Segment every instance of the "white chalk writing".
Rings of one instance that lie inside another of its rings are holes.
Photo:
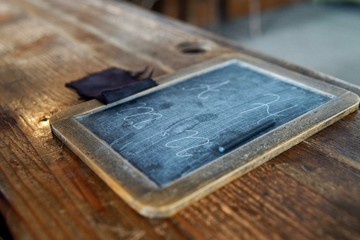
[[[183,90],[203,90],[197,96],[198,99],[204,100],[209,98],[209,95],[206,93],[213,92],[218,92],[221,90],[217,88],[219,88],[226,85],[230,83],[230,81],[229,80],[215,84],[200,84],[200,86],[199,87],[189,88],[183,88]]]

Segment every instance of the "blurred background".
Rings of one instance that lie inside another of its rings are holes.
[[[360,0],[239,0],[127,0],[143,7],[198,26],[238,42],[246,47],[266,53],[276,57],[338,78],[360,86]]]

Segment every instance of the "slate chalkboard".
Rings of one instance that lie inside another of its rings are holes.
[[[307,112],[329,101],[332,97],[314,90],[310,90],[303,86],[271,73],[241,62],[231,62],[209,72],[183,80],[159,90],[127,102],[93,113],[77,116],[76,120],[105,142],[119,154],[159,186],[163,187],[216,159],[224,155],[218,149],[223,143],[235,140],[245,132],[258,126],[270,119],[274,119],[277,124],[253,137],[254,138],[290,121]]]

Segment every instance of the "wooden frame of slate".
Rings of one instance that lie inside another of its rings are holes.
[[[118,194],[133,208],[146,217],[166,217],[272,158],[359,108],[359,97],[348,91],[265,62],[243,55],[237,54],[225,56],[184,69],[158,80],[159,86],[105,106],[94,100],[82,104],[52,118],[51,123],[53,132]],[[226,141],[234,141],[245,132],[269,119],[274,119],[276,125],[255,135],[229,152],[220,153],[217,148]]]

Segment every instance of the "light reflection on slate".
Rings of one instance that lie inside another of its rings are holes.
[[[274,76],[258,72],[253,69],[236,63],[232,63],[219,69],[187,80],[123,104],[93,114],[76,117],[78,121],[105,142],[158,185],[163,186],[174,181],[222,155],[218,150],[219,145],[237,137],[242,133],[269,119],[275,119],[277,127],[313,109],[328,101],[330,97],[310,91],[275,78]]]

